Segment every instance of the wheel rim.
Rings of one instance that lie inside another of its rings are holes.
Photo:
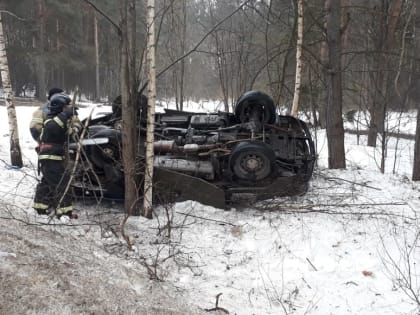
[[[234,173],[239,179],[256,181],[261,180],[267,177],[271,172],[271,165],[269,159],[263,154],[259,152],[242,152],[237,158],[233,166]]]

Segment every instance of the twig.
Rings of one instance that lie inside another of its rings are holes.
[[[315,271],[319,271],[317,269],[309,259],[310,258],[306,258],[307,261],[311,266],[314,270]]]
[[[213,26],[199,41],[194,47],[183,55],[178,58],[157,73],[156,78],[158,78],[159,77],[174,65],[181,61],[181,60],[186,58],[194,52],[198,51],[197,50],[209,35],[213,33],[219,26],[234,15],[250,2],[252,0],[246,0],[228,15]],[[146,81],[142,87],[137,90],[141,93],[142,93],[148,85],[148,81]],[[84,0],[87,1],[89,0]]]
[[[236,225],[225,221],[217,220],[203,217],[190,214],[176,211],[176,213],[200,219],[214,222],[219,223],[225,224],[233,226],[235,226]]]
[[[336,204],[291,204],[275,203],[271,202],[260,202],[259,205],[255,205],[255,209],[261,211],[275,211],[284,214],[290,214],[294,213],[298,214],[315,213],[330,215],[346,215],[369,216],[380,216],[400,218],[416,222],[417,218],[401,214],[397,214],[384,211],[353,211],[333,210],[339,208],[365,207],[382,206],[405,206],[415,211],[409,204],[404,202],[388,203],[358,203]],[[323,208],[335,208],[333,209],[321,209]]]
[[[405,202],[386,202],[382,203],[337,203],[325,204],[321,203],[317,204],[281,204],[282,208],[290,208],[298,210],[301,209],[312,209],[316,207],[331,207],[335,208],[358,207],[367,206],[365,207],[376,206],[407,206],[409,205]]]
[[[331,215],[349,215],[370,216],[385,216],[392,217],[401,218],[413,221],[417,220],[416,218],[410,217],[403,215],[384,212],[357,212],[351,211],[353,212],[337,211],[326,210],[314,209],[297,209],[299,208],[291,210],[287,209],[276,209],[276,211],[280,211],[285,214],[298,213],[298,214],[313,213],[317,213]]]
[[[328,177],[319,173],[317,175],[325,179],[325,180],[338,181],[338,180],[341,181],[347,182],[352,184],[361,186],[377,190],[381,191],[381,189],[376,187],[370,186],[364,183],[360,183],[352,181],[337,177]]]
[[[0,10],[0,13],[5,13],[21,21],[27,21],[26,19],[22,18],[11,12],[6,10]]]
[[[107,20],[114,26],[117,31],[118,35],[121,36],[122,32],[120,27],[106,14],[94,4],[89,0],[82,0],[88,4],[97,12]]]
[[[215,306],[214,308],[206,309],[204,310],[208,312],[215,311],[221,311],[227,314],[229,314],[229,311],[224,308],[218,306],[219,298],[222,294],[223,293],[220,293],[216,295],[216,301]]]
[[[80,157],[82,146],[81,142],[84,138],[86,132],[88,128],[87,129],[90,120],[93,113],[94,108],[93,107],[88,117],[85,122],[81,135],[78,142],[77,143],[77,150],[75,159],[72,171],[66,187],[59,201],[58,206],[58,208],[61,204],[65,196],[69,189],[75,173],[77,168]]]
[[[129,251],[133,251],[133,245],[129,237],[125,232],[125,225],[129,217],[129,214],[125,214],[123,219],[120,225],[121,233],[122,236],[127,244],[128,248]]]
[[[347,285],[351,285],[350,284],[352,285],[359,286],[356,282],[352,281],[348,281],[344,283]]]

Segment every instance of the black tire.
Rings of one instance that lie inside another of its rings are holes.
[[[267,179],[273,175],[275,168],[275,161],[276,159],[274,151],[266,144],[262,142],[242,142],[236,146],[233,150],[229,160],[229,165],[233,176],[233,180],[244,185],[250,186]]]
[[[261,111],[260,116],[262,119],[261,123],[270,124],[275,123],[276,119],[276,110],[274,102],[272,98],[268,95],[262,92],[258,91],[248,91],[240,96],[236,103],[235,108],[235,116],[239,122],[244,123],[249,121],[249,114],[253,109],[257,109]]]
[[[120,169],[121,167],[121,134],[118,130],[112,129],[106,129],[98,132],[93,135],[92,138],[108,138],[108,143],[89,146],[89,158],[92,163],[97,167],[103,170],[105,166],[111,164]]]

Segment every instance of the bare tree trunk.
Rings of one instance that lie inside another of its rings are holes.
[[[154,30],[155,26],[154,22],[155,18],[155,0],[148,0],[147,5],[147,48],[148,82],[148,101],[147,124],[146,151],[146,162],[144,186],[144,202],[143,206],[144,212],[144,216],[148,218],[152,218],[153,176],[154,152],[153,148],[154,136],[155,105],[156,93],[156,83],[155,60],[155,35]]]
[[[376,147],[377,137],[378,133],[384,135],[385,135],[385,124],[386,110],[389,94],[388,88],[389,84],[389,72],[392,66],[391,65],[388,54],[390,50],[396,46],[395,34],[399,18],[402,10],[403,0],[395,0],[389,14],[388,12],[391,2],[384,1],[380,9],[381,19],[379,33],[380,35],[377,39],[375,45],[375,50],[379,52],[375,65],[376,69],[374,69],[375,72],[372,76],[372,85],[371,87],[373,95],[369,111],[371,116],[368,137],[368,146]]]
[[[171,11],[170,20],[171,18],[171,28],[173,33],[168,43],[168,53],[172,61],[180,56],[185,54],[187,38],[187,11],[186,0],[180,0],[178,1],[171,1],[170,7]],[[172,71],[172,84],[173,92],[175,96],[176,107],[179,111],[184,109],[185,93],[185,77],[186,63],[185,59],[181,59],[178,64],[175,65]]]
[[[296,60],[296,70],[295,85],[293,103],[291,113],[292,116],[297,116],[299,100],[301,88],[302,64],[302,55],[303,33],[303,0],[298,0],[297,3],[298,7],[297,26],[297,37]]]
[[[19,137],[17,121],[15,108],[13,103],[13,99],[12,88],[10,80],[8,63],[5,44],[5,40],[3,31],[3,27],[2,16],[0,12],[0,70],[4,95],[5,103],[7,107],[9,123],[10,142],[10,146],[11,164],[19,168],[23,166],[22,157],[19,141]]]
[[[319,83],[319,91],[320,89],[318,104],[319,102],[319,126],[322,128],[326,128],[327,110],[326,99],[327,101],[328,97],[325,92],[325,86],[323,81],[327,82],[327,73],[325,70],[328,63],[328,46],[326,36],[327,38],[326,28],[327,30],[327,16],[325,16],[323,24],[324,28],[323,27],[324,33],[323,39],[320,44],[320,58],[322,65],[323,70],[322,72],[324,80]],[[324,7],[324,11],[327,12],[330,6],[331,0],[325,0]]]
[[[137,97],[136,93],[137,81],[136,60],[137,54],[136,44],[137,40],[136,27],[136,0],[130,0],[129,3],[128,19],[129,21],[128,25],[129,31],[129,58],[130,80],[130,87],[132,90],[131,97],[132,105],[137,113]]]
[[[94,13],[94,33],[95,53],[95,85],[96,89],[95,91],[96,97],[95,95],[96,100],[99,100],[101,95],[100,94],[100,87],[99,66],[100,66],[99,59],[99,48],[98,27],[98,20],[97,15],[98,14]]]
[[[417,113],[417,117],[416,134],[415,139],[414,158],[413,167],[412,180],[415,181],[420,181],[420,103],[417,103],[417,108],[418,106]],[[419,102],[419,100],[416,101]]]
[[[219,35],[218,32],[215,32],[214,37],[214,41],[216,52],[216,63],[218,75],[220,83],[220,86],[222,94],[224,106],[224,110],[229,113],[229,80],[226,68],[227,68],[226,53],[224,49],[224,39],[223,35]]]
[[[346,167],[345,159],[344,138],[344,132],[342,114],[342,95],[341,50],[341,34],[340,1],[331,1],[330,5],[327,11],[328,16],[327,23],[328,61],[328,81],[327,120],[327,127],[328,149],[329,155],[328,160],[329,168],[333,169]]]
[[[56,19],[56,51],[59,52],[61,48],[62,44],[60,38],[60,20],[58,19]]]
[[[420,181],[420,93],[419,89],[420,81],[420,73],[417,73],[412,82],[413,87],[409,93],[409,97],[410,97],[412,101],[416,103],[417,111],[417,119],[415,139],[413,168],[412,179],[414,181]],[[417,11],[415,18],[415,37],[416,49],[417,55],[420,51],[420,16],[419,11]],[[420,10],[419,6],[415,9]]]
[[[183,17],[182,18],[182,32],[181,47],[181,55],[185,54],[187,37],[187,9],[186,0],[183,0],[181,5]],[[185,68],[186,66],[185,59],[181,59],[180,69],[180,108],[182,111],[184,107],[185,91],[184,92],[185,85]]]
[[[45,17],[46,13],[45,4],[44,0],[36,0],[36,16],[38,24],[38,30],[37,35],[36,46],[37,54],[35,59],[37,82],[37,96],[39,100],[44,101],[46,100],[46,71],[44,51],[45,49]]]
[[[370,124],[368,134],[368,146],[376,147],[378,133],[383,134],[384,132],[385,109],[386,95],[387,91],[388,71],[380,70],[382,68],[386,66],[386,58],[384,57],[384,53],[380,53],[380,55],[375,63],[375,71],[376,73],[371,76],[372,80],[370,86],[371,93],[369,110],[370,114]]]
[[[123,0],[120,2],[121,18],[121,91],[122,113],[122,158],[124,167],[125,189],[125,208],[129,215],[134,214],[137,208],[137,195],[136,180],[135,163],[136,141],[136,112],[133,103],[133,93],[132,89],[133,85],[130,81],[130,76],[129,59],[128,55],[129,51],[129,41],[128,0]]]

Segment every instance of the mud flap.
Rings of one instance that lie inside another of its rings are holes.
[[[182,201],[189,200],[194,200],[206,205],[212,206],[221,209],[225,209],[226,206],[224,190],[202,179],[162,168],[154,167],[154,189],[156,201],[159,203]]]

